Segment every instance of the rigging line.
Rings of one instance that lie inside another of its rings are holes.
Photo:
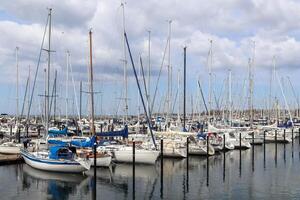
[[[56,98],[55,96],[57,95],[55,93],[54,95],[56,84],[57,76],[57,72],[55,69],[55,76],[52,89],[52,93],[51,97],[50,106],[49,113],[51,113],[52,108],[53,98]]]
[[[49,21],[50,15],[48,15],[47,17],[46,26],[45,24],[44,34],[43,36],[41,45],[38,59],[35,75],[33,84],[32,88],[32,92],[31,94],[29,106],[27,114],[27,120],[26,118],[27,123],[28,123],[30,112],[31,107],[33,99],[35,88],[37,76],[40,64],[42,52],[45,39],[47,28]]]
[[[201,85],[199,80],[198,79],[198,84],[202,98],[203,102],[204,105],[207,113],[208,113],[208,110],[205,100],[202,89]]]
[[[148,97],[148,95],[146,83],[144,72],[143,61],[142,63],[142,58],[140,55],[140,62],[142,74],[143,82],[144,83],[145,95],[148,102],[149,100],[148,104],[150,104],[150,99],[146,97]],[[149,110],[149,115],[151,119],[151,114],[152,112],[153,111]]]
[[[152,130],[152,126],[149,118],[148,115],[144,100],[141,90],[140,84],[139,83],[137,74],[133,60],[131,52],[128,41],[127,35],[125,31],[124,30],[124,35],[126,42],[127,47],[131,62],[135,77],[137,84],[139,90],[140,96],[144,110],[149,129],[152,139],[152,141],[154,145],[156,150],[157,150],[157,146],[155,140]]]
[[[73,85],[74,94],[75,98],[75,103],[78,116],[79,119],[80,114],[79,109],[77,97],[76,88],[74,79],[73,68],[71,63],[69,60],[69,65],[71,72],[71,77]]]
[[[154,105],[156,98],[157,91],[158,89],[158,85],[160,78],[162,70],[164,63],[165,58],[168,45],[169,41],[170,43],[170,38],[168,37],[166,45],[164,51],[163,58],[161,64],[159,73],[156,84],[153,98],[151,106],[151,113],[153,110]]]
[[[22,117],[23,116],[25,104],[27,95],[29,81],[29,77],[28,77],[26,82],[26,86],[25,93],[23,101],[22,109],[20,117]]]

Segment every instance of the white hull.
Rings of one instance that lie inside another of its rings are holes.
[[[46,159],[41,159],[37,157],[35,157],[35,153],[30,153],[21,151],[21,153],[24,159],[25,163],[34,168],[41,170],[57,172],[77,173],[78,173],[88,170],[84,167],[79,163],[75,161],[65,161]]]
[[[99,167],[108,167],[111,163],[112,157],[109,155],[101,157],[97,157],[96,162],[96,166]],[[90,157],[91,161],[91,166],[94,166],[94,158],[91,159]]]
[[[189,144],[189,154],[194,155],[207,156],[207,149],[206,145],[201,146],[194,144]],[[215,152],[214,148],[210,145],[209,146],[209,150],[208,155],[214,155],[215,153]]]
[[[23,145],[19,143],[10,142],[6,142],[0,145],[0,154],[20,154],[20,150]]]
[[[176,148],[164,147],[163,152],[163,156],[166,157],[182,158],[185,158],[187,154],[186,149],[187,148]]]
[[[136,149],[135,152],[135,161],[136,163],[149,164],[155,164],[156,161],[160,153],[158,152],[160,151],[150,150]],[[115,159],[117,162],[121,162],[132,163],[133,161],[133,154],[132,147],[126,147],[125,149],[121,148],[118,150],[114,151]]]
[[[12,147],[2,146],[0,146],[0,154],[20,154],[20,147],[16,146]]]

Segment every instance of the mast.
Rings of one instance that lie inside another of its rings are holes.
[[[48,125],[50,114],[49,112],[50,108],[49,100],[50,92],[50,67],[51,61],[50,63],[51,53],[51,20],[52,8],[50,8],[49,11],[49,25],[48,42],[48,48],[47,50],[48,54],[48,58],[47,75],[46,93],[45,100],[46,98],[45,103],[46,103],[45,108],[46,108],[45,113],[46,114],[45,119],[45,135],[47,135],[49,127],[49,123]]]
[[[210,122],[211,112],[211,106],[212,108],[211,103],[212,103],[211,100],[211,95],[212,97],[211,90],[212,90],[211,83],[212,69],[211,70],[212,66],[212,40],[210,40],[210,53],[209,51],[210,57],[209,72],[209,81],[208,86],[209,84],[208,88],[209,86],[209,103],[208,101],[209,105],[208,114],[209,120]]]
[[[29,64],[29,69],[28,84],[28,101],[27,99],[28,103],[27,102],[28,106],[28,111],[30,107],[30,90],[31,84],[30,86],[31,81],[30,83],[31,79],[31,67]]]
[[[124,125],[128,120],[128,88],[127,71],[127,63],[126,48],[126,44],[125,37],[123,34],[123,58],[124,76],[124,85],[125,95],[124,99],[125,105],[125,120],[123,120]],[[123,33],[125,32],[125,7],[124,3],[121,3],[122,11]]]
[[[54,122],[55,124],[56,116],[56,101],[57,93],[56,95],[57,91],[57,70],[55,70],[55,75],[54,90],[54,98],[53,96],[54,100],[53,112],[53,116]]]
[[[66,106],[66,125],[68,125],[68,92],[69,76],[69,61],[70,53],[67,49],[66,54],[66,66],[67,64],[66,68],[67,66],[66,71],[66,100],[65,104],[66,102],[65,108]]]
[[[148,85],[147,89],[148,87],[147,98],[147,104],[149,116],[151,117],[151,113],[150,106],[151,102],[150,95],[150,85],[151,69],[151,52],[150,54],[151,46],[151,32],[149,29],[148,34]]]
[[[18,127],[19,115],[19,72],[18,59],[18,55],[19,47],[16,47],[15,51],[16,50],[15,54],[16,58],[16,126]],[[18,132],[18,128],[17,129]]]
[[[82,116],[82,81],[80,81],[80,100],[78,101],[80,101],[79,105],[80,103],[79,108],[79,120],[81,120]]]
[[[90,91],[91,111],[91,134],[93,135],[95,134],[94,117],[94,101],[93,84],[93,71],[92,54],[92,32],[90,29],[89,33],[90,49],[90,58],[89,73],[90,85],[90,89],[89,93]]]
[[[228,82],[229,90],[229,121],[231,127],[232,125],[232,79],[231,81],[232,77],[231,68],[228,69],[229,73],[229,78]]]
[[[270,83],[269,88],[270,86],[269,91],[269,114],[268,112],[269,124],[271,121],[272,106],[272,83],[273,75],[272,77],[273,72],[273,68],[271,68],[270,73]]]
[[[178,86],[177,85],[178,89],[177,87],[178,95],[180,97],[180,71],[178,68],[177,80]],[[179,125],[181,123],[180,116],[180,99],[179,97],[178,100],[178,104],[177,119]]]
[[[248,96],[248,102],[249,118],[250,126],[252,129],[253,121],[253,115],[252,100],[253,88],[252,71],[252,67],[251,58],[249,58],[248,63],[248,71],[249,75],[248,73],[249,84],[248,89],[249,89]]]
[[[168,34],[168,65],[167,67],[168,71],[168,81],[167,85],[168,83],[167,90],[167,115],[166,119],[167,125],[168,127],[168,124],[170,116],[171,104],[172,106],[171,101],[172,96],[171,92],[172,88],[171,87],[171,67],[170,63],[171,63],[170,55],[171,45],[170,46],[171,40],[171,26],[172,20],[169,20],[168,23],[169,23]]]
[[[183,115],[184,113],[183,120],[183,127],[185,131],[186,119],[186,48],[187,48],[185,45],[184,50],[184,96],[183,111]]]

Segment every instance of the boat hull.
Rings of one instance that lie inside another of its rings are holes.
[[[97,157],[96,162],[96,166],[99,167],[106,167],[110,166],[112,158],[109,154],[109,156]],[[95,167],[94,166],[94,158],[91,159],[90,157],[91,161],[91,166]]]
[[[155,164],[156,161],[160,153],[158,152],[160,151],[144,150],[135,150],[135,163],[148,164]],[[114,153],[116,163],[117,162],[133,163],[133,155],[132,148],[130,149],[124,149],[116,150]]]
[[[16,154],[20,154],[20,147],[16,146],[12,147],[4,146],[0,146],[0,154],[12,154],[10,155]]]
[[[75,173],[79,173],[88,170],[84,167],[79,163],[75,161],[63,161],[47,159],[41,159],[34,156],[32,154],[25,151],[21,151],[21,154],[24,159],[25,163],[34,168],[41,170],[57,172]]]

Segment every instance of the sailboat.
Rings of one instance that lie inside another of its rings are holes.
[[[74,148],[62,146],[52,146],[48,151],[44,151],[30,152],[26,148],[22,149],[20,153],[24,159],[25,163],[36,169],[51,171],[58,172],[65,172],[76,173],[85,171],[89,169],[91,165],[91,161],[84,158],[79,157],[76,153],[76,149]],[[51,28],[51,14],[52,10],[50,7],[47,20],[47,24],[49,24],[49,48],[47,49],[48,53],[48,75],[47,80],[49,84],[50,59],[50,55],[51,49],[50,50]],[[48,130],[49,102],[49,88],[46,93],[45,100],[46,105],[45,116],[45,125],[46,129],[45,130],[47,135]]]

